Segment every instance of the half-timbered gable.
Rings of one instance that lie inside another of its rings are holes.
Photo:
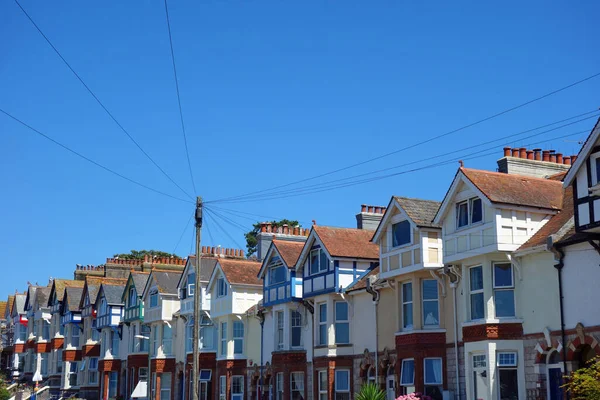
[[[97,328],[101,329],[105,327],[117,327],[120,323],[122,319],[124,305],[122,301],[123,285],[114,285],[103,283],[100,288],[96,302],[97,316]]]
[[[194,297],[197,293],[195,287],[196,271],[196,257],[192,255],[187,260],[185,268],[182,273],[178,285],[178,290],[180,302],[180,311],[181,315],[193,315]],[[201,274],[200,279],[201,287],[200,292],[201,300],[200,309],[206,311],[210,310],[210,295],[206,291],[206,287],[209,279],[216,264],[218,255],[216,252],[220,252],[221,248],[212,248],[202,247],[203,252],[201,259]],[[230,249],[226,249],[229,254]],[[212,249],[212,253],[208,251]]]
[[[129,276],[121,297],[121,301],[124,305],[124,322],[143,321],[143,305],[142,296],[144,288],[149,276],[149,272],[136,272],[132,271]]]
[[[575,228],[577,232],[585,232],[596,233],[600,232],[600,118],[589,135],[578,156],[571,156],[572,166],[564,180],[563,184],[565,188],[572,187],[574,203]]]
[[[295,242],[283,240],[273,239],[262,265],[258,277],[263,283],[263,305],[266,307],[292,301],[300,301],[302,298],[302,275],[298,276],[296,272],[296,263],[304,246],[304,242]]]

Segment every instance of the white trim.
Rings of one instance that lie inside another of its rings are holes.
[[[588,157],[596,143],[600,134],[600,117],[599,119],[590,133],[583,147],[580,151],[574,164],[572,164],[565,177],[563,183],[563,188],[568,188],[572,183],[582,165],[585,165],[585,161]]]

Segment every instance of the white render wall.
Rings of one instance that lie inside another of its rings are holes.
[[[582,243],[564,248],[565,253],[563,270],[562,275],[563,282],[564,310],[565,324],[567,329],[575,327],[577,323],[581,322],[584,326],[595,326],[600,325],[600,313],[598,310],[598,304],[600,304],[600,291],[598,287],[600,280],[600,257],[596,251],[587,243]]]

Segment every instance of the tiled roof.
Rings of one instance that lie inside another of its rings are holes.
[[[216,265],[218,258],[211,256],[202,256],[201,261],[201,273],[200,280],[203,282],[208,282]],[[189,258],[195,267],[195,255],[190,255]]]
[[[15,298],[15,295],[9,295],[8,298],[7,303],[7,307],[5,311],[5,314],[11,315],[9,314],[11,313]],[[2,317],[4,316],[3,314]]]
[[[36,304],[41,308],[42,307],[46,307],[48,303],[49,295],[50,295],[51,287],[39,287],[36,291],[35,296],[36,300],[37,301],[33,303]]]
[[[25,308],[26,294],[16,294],[15,297],[15,304],[16,312],[19,314],[24,314],[25,312]]]
[[[63,301],[63,297],[66,287],[78,287],[83,288],[85,281],[81,280],[54,279],[53,282],[54,290],[56,294],[58,301]]]
[[[379,273],[379,267],[376,267],[360,279],[353,284],[348,287],[345,291],[348,292],[356,291],[364,289],[366,289],[367,281],[371,276],[377,276]]]
[[[79,309],[80,304],[83,293],[83,288],[75,287],[66,287],[64,291],[66,294],[66,300],[64,303],[65,306],[68,305],[70,310],[74,310]],[[64,293],[63,296],[64,298]]]
[[[517,251],[521,251],[537,247],[546,244],[548,237],[556,234],[570,221],[572,221],[574,215],[572,189],[569,188],[564,190],[562,206],[561,211],[555,215],[530,238],[525,243],[521,245]]]
[[[182,274],[182,271],[153,270],[152,275],[157,285],[159,292],[165,294],[178,294],[177,286],[180,278]]]
[[[6,311],[8,305],[7,301],[0,301],[0,319],[4,319]]]
[[[286,265],[290,268],[294,267],[301,253],[305,243],[303,241],[301,242],[273,239],[273,244],[277,249],[282,258]]]
[[[314,225],[313,228],[330,255],[333,257],[339,257],[363,259],[368,259],[379,260],[379,246],[371,241],[373,231],[359,229],[318,226]]]
[[[507,204],[555,210],[560,210],[562,203],[562,185],[560,181],[510,174],[463,168],[459,170],[493,203]]]
[[[103,283],[102,288],[104,295],[108,304],[123,304],[121,300],[124,288],[124,285],[116,285]]]
[[[126,284],[126,279],[111,278],[99,277],[92,277],[88,276],[86,279],[88,295],[90,300],[90,304],[95,304],[100,287],[102,283],[109,283],[121,285],[124,287]]]
[[[262,281],[257,278],[259,272],[261,267],[261,262],[238,259],[229,259],[225,258],[223,259],[219,259],[218,262],[227,280],[231,284],[255,285],[262,286]]]
[[[410,218],[417,226],[424,227],[440,227],[440,226],[432,222],[441,204],[441,202],[429,200],[418,199],[394,196],[395,199]]]
[[[149,272],[134,272],[132,271],[131,273],[133,284],[136,290],[138,296],[141,296],[146,284],[149,277]]]

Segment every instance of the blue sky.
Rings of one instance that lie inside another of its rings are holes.
[[[457,128],[599,72],[600,56],[597,47],[598,2],[504,2],[491,2],[309,1],[170,1],[170,13],[182,102],[196,185],[206,200],[237,195],[309,177],[383,154]],[[9,277],[0,281],[0,297],[26,287],[26,281],[46,283],[49,277],[71,277],[75,264],[99,264],[112,254],[145,247],[173,251],[194,206],[164,197],[135,186],[73,156],[0,114],[1,227],[2,267]],[[163,2],[159,1],[99,2],[22,0],[23,6],[97,95],[148,153],[187,191],[192,192],[179,121]],[[12,1],[0,4],[0,34],[3,38],[0,55],[0,107],[87,156],[134,179],[176,196],[183,195],[127,139],[64,65]],[[313,219],[324,225],[353,226],[361,203],[386,204],[392,194],[441,200],[458,166],[452,164],[361,185],[304,196],[221,205],[242,212],[301,220],[305,226]],[[417,161],[425,157],[459,149],[598,108],[599,77],[563,92],[467,130],[326,178],[322,181]],[[592,128],[593,119],[536,138],[542,147],[575,154],[586,133],[554,141],[549,138]],[[244,246],[242,229],[221,221],[231,238],[209,219],[203,232],[206,245]],[[516,139],[498,143],[496,154],[466,161],[468,167],[494,169],[503,145],[519,146],[533,141]],[[176,251],[187,256],[192,239],[191,223]],[[249,227],[251,220],[233,217],[238,223]]]

